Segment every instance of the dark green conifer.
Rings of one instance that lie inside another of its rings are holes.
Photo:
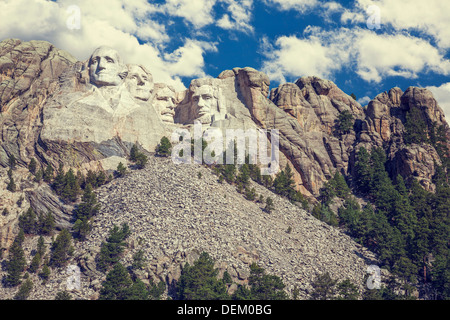
[[[177,298],[183,300],[218,300],[227,299],[228,296],[226,292],[227,289],[225,285],[218,277],[218,269],[214,268],[214,261],[207,252],[203,252],[191,267],[187,262],[184,268],[177,284]]]
[[[52,181],[54,173],[54,171],[53,167],[49,164],[47,164],[46,168],[43,173],[43,180],[48,183],[50,183]]]
[[[125,176],[127,170],[126,165],[125,167],[121,161],[118,165],[117,170],[116,168],[115,174],[117,177],[121,177]]]
[[[31,158],[31,159],[28,165],[28,168],[31,173],[34,174],[36,173],[37,163],[35,159],[36,158]]]
[[[130,290],[133,284],[133,282],[126,268],[120,263],[116,263],[112,269],[107,273],[106,280],[102,283],[102,287],[100,291],[100,300],[128,300],[130,295]]]
[[[67,229],[63,229],[58,235],[56,239],[52,245],[51,251],[50,264],[52,267],[59,268],[64,267],[67,263],[69,258],[73,253],[72,240],[72,236]]]
[[[38,224],[37,217],[34,211],[30,206],[27,211],[20,216],[19,217],[19,227],[23,230],[25,234],[37,234],[38,228]]]
[[[26,279],[21,285],[17,293],[15,294],[14,299],[15,300],[27,300],[33,288],[33,283],[30,277],[27,277]]]
[[[172,145],[170,141],[166,136],[162,137],[159,144],[156,149],[156,154],[160,156],[168,157],[170,155],[172,147]]]
[[[7,274],[5,278],[4,282],[6,286],[12,286],[10,287],[16,286],[21,283],[22,278],[22,274],[25,269],[26,265],[26,261],[23,249],[22,244],[24,237],[24,233],[21,229],[12,244],[9,250],[9,256],[7,264]]]

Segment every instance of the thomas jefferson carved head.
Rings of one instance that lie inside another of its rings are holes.
[[[144,67],[140,65],[128,65],[128,74],[126,80],[127,86],[130,92],[134,98],[145,101],[148,101],[150,97],[153,90],[153,78],[151,73]]]
[[[153,102],[156,110],[160,112],[161,118],[163,122],[172,123],[174,122],[175,108],[175,90],[173,87],[163,84],[159,83],[155,85],[155,94]]]
[[[101,46],[94,51],[89,60],[89,68],[90,82],[98,87],[107,86],[117,86],[121,84],[127,73],[126,67],[123,63],[121,58],[117,51],[109,47]]]

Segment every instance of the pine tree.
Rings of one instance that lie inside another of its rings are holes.
[[[8,159],[8,162],[10,169],[15,170],[16,168],[17,161],[16,160],[15,156],[12,154],[11,154]]]
[[[295,186],[295,182],[293,178],[294,174],[293,174],[292,170],[288,164],[286,164],[285,169],[280,171],[276,176],[276,177],[273,182],[273,186],[275,193],[288,198],[289,200],[293,200],[297,192],[296,193]]]
[[[166,136],[162,137],[158,146],[157,145],[156,153],[157,155],[167,157],[170,155],[172,147],[172,145],[170,141]]]
[[[91,185],[89,183],[85,188],[82,198],[80,203],[75,210],[75,212],[77,219],[80,219],[84,217],[90,218],[94,216],[98,213],[100,209],[100,205],[98,202],[97,197]]]
[[[44,243],[44,239],[41,235],[38,240],[37,247],[37,253],[39,253],[41,257],[43,257],[45,253],[46,249],[45,242]]]
[[[9,250],[9,258],[7,264],[7,274],[5,278],[4,282],[6,286],[14,287],[21,283],[22,274],[25,269],[26,265],[26,261],[22,245],[24,238],[24,232],[20,229],[19,233],[16,237],[11,246]]]
[[[116,224],[111,229],[107,241],[102,243],[100,251],[97,258],[97,269],[102,272],[106,272],[110,266],[116,264],[119,260],[125,246],[126,246],[125,239],[129,236],[130,232],[129,228],[127,224],[123,224],[120,229]]]
[[[267,213],[271,213],[274,209],[274,205],[273,200],[269,197],[267,197],[266,200],[266,205],[264,209]]]
[[[59,166],[57,173],[51,185],[53,189],[57,195],[61,195],[62,192],[65,184],[65,175],[63,165],[64,164],[60,163]]]
[[[15,192],[17,188],[17,186],[16,186],[14,178],[13,178],[11,174],[10,178],[9,183],[8,181],[7,187],[6,189],[11,192]]]
[[[227,164],[223,165],[222,175],[224,178],[228,183],[232,183],[235,181],[236,169],[236,165],[234,164]]]
[[[28,271],[32,273],[36,273],[40,265],[41,261],[41,257],[40,253],[36,253],[33,258],[31,262],[30,267],[29,266]]]
[[[36,158],[31,158],[31,159],[28,165],[28,168],[31,173],[34,174],[36,173],[37,163],[35,159]]]
[[[40,182],[42,180],[43,176],[44,173],[42,169],[39,169],[36,173],[34,179],[35,182]]]
[[[38,226],[39,234],[46,235],[51,235],[54,229],[55,229],[55,225],[56,223],[55,218],[52,212],[48,211],[46,215],[41,214],[39,217]]]
[[[371,190],[371,184],[370,184],[372,177],[373,172],[372,167],[370,161],[370,155],[364,147],[360,147],[359,151],[357,154],[357,160],[355,170],[356,180],[355,178],[356,186],[358,191],[364,194],[368,194]]]
[[[406,144],[411,144],[416,143],[414,144],[427,143],[428,141],[428,129],[427,125],[419,108],[413,107],[406,113],[406,121],[404,125],[405,129],[404,139]]]
[[[417,277],[418,269],[416,265],[406,256],[402,255],[395,261],[392,268],[396,275],[400,276],[406,281],[410,283],[416,283],[417,281]]]
[[[252,298],[258,300],[287,300],[287,295],[284,291],[285,286],[281,279],[278,276],[266,274],[264,269],[255,263],[250,264],[250,275],[248,279]]]
[[[127,168],[124,166],[122,162],[120,162],[117,167],[116,172],[115,170],[115,174],[117,177],[121,177],[125,176]]]
[[[72,297],[69,292],[65,291],[58,291],[56,295],[54,300],[61,300],[59,301],[66,300],[71,300],[72,298]]]
[[[137,161],[137,157],[139,153],[139,150],[137,144],[133,144],[132,148],[130,150],[130,155],[129,159],[134,162]]]
[[[380,148],[375,148],[377,149],[372,150],[371,157],[371,164],[373,168],[370,190],[371,190],[371,194],[374,198],[374,203],[377,209],[383,213],[383,214],[388,215],[393,212],[395,202],[399,197],[398,191],[395,188],[385,168],[386,156],[384,150]]]
[[[255,188],[246,188],[245,191],[245,195],[246,199],[250,201],[254,201],[256,197],[256,193]]]
[[[37,232],[38,226],[37,217],[34,211],[30,206],[27,211],[19,217],[19,227],[23,230],[25,234],[36,234]]]
[[[236,290],[233,294],[232,296],[232,300],[255,300],[255,299],[252,294],[251,290],[247,286],[239,284]]]
[[[73,254],[72,239],[71,235],[67,229],[63,229],[58,235],[52,246],[51,251],[52,249],[50,260],[50,266],[58,268],[64,267],[67,263],[69,257]]]
[[[352,235],[354,234],[353,230],[355,230],[360,222],[361,216],[361,207],[353,197],[348,197],[345,201],[343,205],[338,209],[338,213],[340,220],[341,224],[346,226],[350,231]]]
[[[136,277],[137,278],[133,279],[133,283],[129,289],[128,291],[127,300],[148,300],[149,298],[149,292],[147,287],[144,282],[140,279]]]
[[[165,282],[163,281],[159,281],[156,285],[156,282],[155,284],[152,278],[150,278],[149,281],[149,290],[148,288],[149,294],[149,298],[152,300],[159,300],[164,292],[166,288]]]
[[[144,255],[144,251],[142,250],[138,250],[133,256],[133,262],[131,266],[132,269],[135,270],[139,270],[143,269],[146,261],[146,259]]]
[[[338,116],[338,117],[336,125],[336,130],[339,135],[341,135],[349,133],[353,128],[354,123],[354,119],[352,113],[347,110],[343,110]]]
[[[236,183],[241,184],[242,187],[245,188],[249,185],[250,179],[250,170],[248,164],[244,163],[239,168],[239,173],[236,178]]]
[[[262,182],[265,187],[270,189],[271,187],[272,189],[273,183],[273,178],[269,175],[264,175],[262,179]]]
[[[47,166],[43,173],[43,179],[45,182],[50,183],[52,181],[54,173],[54,171],[53,167],[49,164],[47,164]]]
[[[23,282],[18,291],[14,297],[14,300],[27,300],[33,288],[33,283],[32,281],[28,276],[25,282]]]
[[[90,184],[87,184],[82,197],[81,202],[74,211],[75,219],[74,230],[76,231],[77,237],[81,240],[85,240],[87,236],[91,229],[91,224],[90,219],[98,213],[100,209],[100,205],[97,200],[96,195],[93,191],[93,189]]]
[[[78,181],[72,169],[70,168],[64,176],[62,190],[61,188],[60,195],[64,201],[69,202],[75,202],[77,199],[81,189],[78,183]]]
[[[130,289],[133,284],[133,282],[126,268],[120,263],[116,263],[112,269],[107,273],[106,280],[102,283],[102,287],[100,291],[100,300],[128,300],[130,293]]]
[[[337,299],[340,300],[357,300],[359,296],[358,288],[348,279],[338,283],[336,289],[338,295]]]
[[[317,204],[313,210],[312,215],[318,219],[325,222],[330,225],[333,226],[337,226],[338,224],[337,218],[334,212],[329,208],[328,204]]]
[[[262,177],[260,167],[256,164],[250,164],[249,155],[248,156],[247,154],[245,163],[248,163],[248,167],[250,172],[250,178],[256,182],[260,184],[262,183]]]
[[[76,236],[80,241],[84,241],[92,229],[92,227],[91,220],[86,217],[82,217],[82,218],[77,219],[74,224],[73,228],[76,234]]]
[[[319,274],[312,283],[314,290],[311,294],[310,297],[311,300],[330,300],[334,298],[335,292],[335,288],[337,281],[332,279],[328,272],[324,272],[326,273]]]
[[[138,153],[137,157],[136,155],[136,167],[139,169],[143,169],[147,163],[148,162],[148,158],[145,154],[141,153]]]
[[[102,170],[100,170],[97,175],[96,182],[96,187],[99,187],[103,185],[107,182],[107,178],[105,172]]]
[[[43,265],[41,272],[40,271],[39,276],[43,281],[43,283],[46,283],[48,281],[51,272],[49,267],[49,263],[48,259],[46,259]]]
[[[218,300],[227,299],[226,286],[221,280],[217,278],[218,273],[218,269],[214,268],[214,261],[207,252],[203,252],[191,267],[187,262],[178,281],[176,290],[178,299],[185,300]]]
[[[85,189],[88,184],[91,185],[92,188],[95,188],[97,181],[97,177],[95,173],[91,170],[88,170],[87,174],[86,175],[86,179],[85,177],[84,182],[83,189]]]
[[[405,238],[408,247],[412,246],[412,243],[415,236],[415,230],[417,226],[417,216],[415,211],[413,207],[410,202],[408,192],[404,182],[403,178],[399,175],[396,180],[397,180],[396,188],[399,196],[395,200],[393,211],[391,215],[392,217],[393,223],[399,230]]]
[[[335,194],[340,198],[344,199],[348,197],[351,191],[343,175],[337,171],[336,171],[332,179],[332,186],[334,189]]]
[[[325,182],[320,190],[320,194],[319,197],[321,202],[324,206],[328,206],[333,199],[335,198],[336,194],[335,189],[332,184],[332,180]]]

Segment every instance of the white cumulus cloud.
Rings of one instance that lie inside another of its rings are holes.
[[[321,3],[317,0],[263,0],[268,4],[274,6],[278,9],[281,10],[294,10],[298,11],[303,12],[308,9],[310,9],[314,7],[319,5]]]
[[[383,26],[388,25],[392,26],[397,30],[414,30],[433,37],[440,48],[450,48],[450,21],[449,17],[450,7],[450,1],[434,0],[429,0],[425,1],[421,0],[379,0],[375,1],[371,0],[357,0],[357,5],[354,11],[355,16],[363,14],[360,10],[366,10],[369,6],[376,5],[380,10],[380,18]],[[346,15],[351,16],[348,12]]]
[[[224,14],[217,22],[217,25],[223,29],[234,30],[245,32],[253,32],[254,29],[250,22],[252,17],[253,0],[221,0],[226,7],[229,13]]]
[[[192,24],[196,28],[201,28],[214,22],[213,7],[216,4],[217,0],[166,0],[165,4],[160,7],[166,11],[169,15],[181,17]]]
[[[356,53],[357,72],[360,77],[365,80],[379,83],[386,77],[393,76],[400,76],[406,78],[417,78],[420,72],[432,71],[440,74],[447,75],[450,73],[450,61],[426,40],[405,34],[381,35],[375,33],[367,30],[359,30],[356,35],[354,49]]]
[[[450,117],[450,82],[446,82],[448,83],[445,83],[440,86],[429,86],[425,88],[429,90],[430,90],[441,108],[442,108],[446,117],[447,121],[449,121]]]
[[[268,75],[281,82],[285,82],[285,76],[293,77],[310,76],[315,75],[320,77],[332,79],[335,73],[346,68],[352,68],[360,78],[368,82],[379,83],[387,77],[399,76],[404,78],[415,79],[421,72],[433,72],[443,75],[450,75],[450,62],[441,51],[424,39],[401,33],[393,34],[379,34],[374,31],[357,27],[352,29],[344,28],[333,30],[325,30],[319,27],[307,27],[302,36],[280,36],[273,45],[266,40],[261,47],[266,57],[263,68]]]

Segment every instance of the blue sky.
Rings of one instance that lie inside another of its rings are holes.
[[[24,40],[46,40],[74,55],[78,60],[85,60],[98,45],[108,45],[119,50],[125,62],[142,64],[150,68],[156,82],[170,83],[180,90],[189,85],[191,79],[203,77],[217,77],[222,70],[249,66],[266,73],[271,80],[272,88],[284,82],[294,82],[301,77],[314,75],[334,81],[346,94],[354,93],[363,105],[380,93],[396,86],[404,90],[410,86],[428,87],[432,91],[449,118],[450,111],[450,1],[432,0],[354,0],[340,1],[306,0],[106,0],[90,1],[86,0],[2,0],[0,4],[0,39],[17,38]]]

